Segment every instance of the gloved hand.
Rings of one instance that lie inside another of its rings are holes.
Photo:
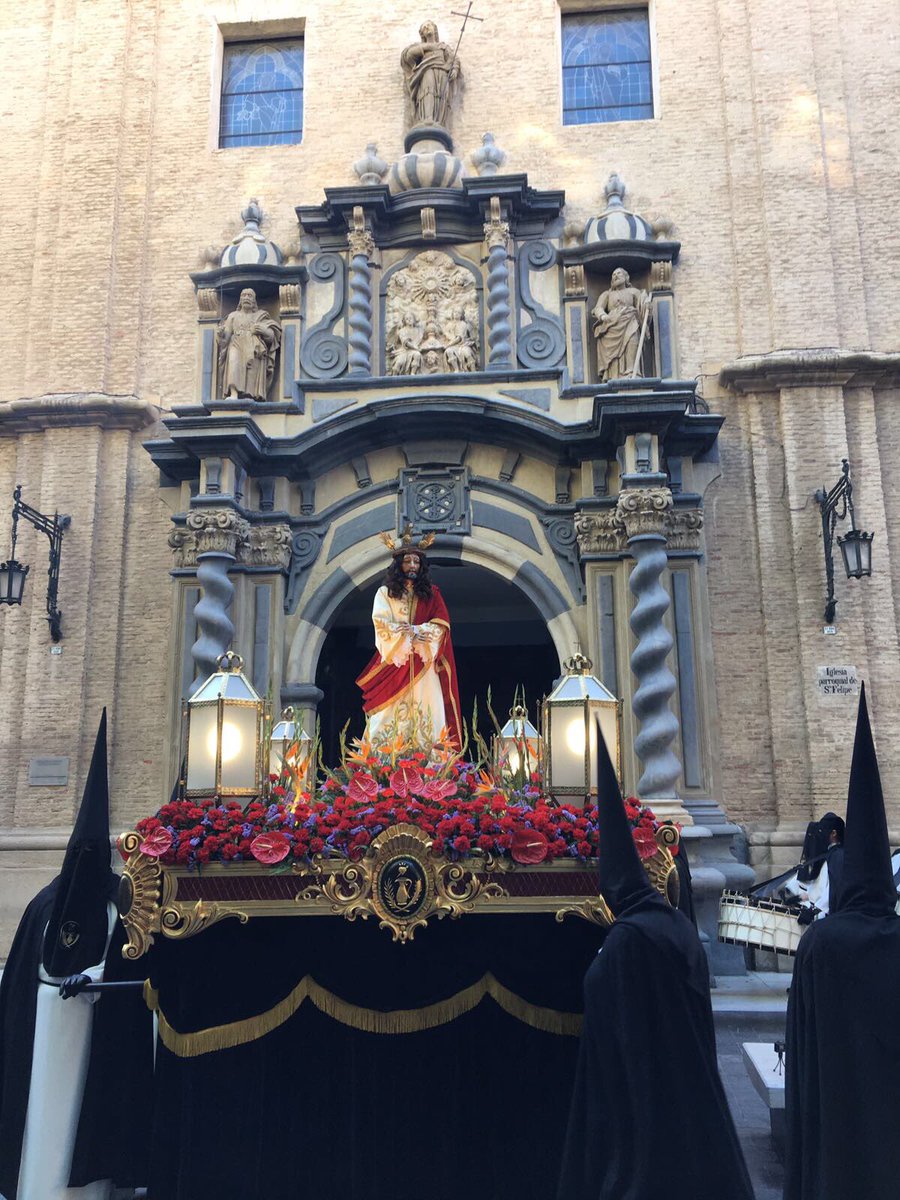
[[[802,909],[797,919],[799,925],[804,926],[810,925],[816,919],[820,912],[818,908],[814,906],[810,906]]]
[[[59,988],[59,994],[61,998],[66,999],[77,995],[81,993],[87,985],[91,983],[91,977],[85,974],[74,974],[64,979]]]

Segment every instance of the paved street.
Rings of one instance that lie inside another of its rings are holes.
[[[752,1085],[742,1058],[741,1049],[742,1042],[771,1042],[783,1039],[785,1026],[785,992],[791,976],[760,975],[748,977],[747,983],[722,980],[713,995],[719,1067],[756,1193],[756,1200],[782,1200],[783,1164],[770,1135],[768,1109]]]

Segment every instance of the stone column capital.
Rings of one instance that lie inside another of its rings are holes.
[[[204,508],[191,510],[186,516],[186,528],[195,535],[198,556],[212,553],[236,557],[240,545],[248,540],[250,528],[249,523],[234,510],[229,508]]]
[[[670,489],[663,487],[625,489],[619,494],[616,510],[617,517],[623,525],[628,539],[645,536],[657,536],[665,539],[668,533],[669,521],[669,514],[673,507],[673,498]]]

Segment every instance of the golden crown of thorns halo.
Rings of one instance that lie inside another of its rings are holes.
[[[398,539],[393,538],[387,531],[383,531],[379,535],[394,558],[411,552],[423,553],[433,544],[436,536],[434,532],[427,533],[416,543],[413,536],[413,526],[408,522]]]

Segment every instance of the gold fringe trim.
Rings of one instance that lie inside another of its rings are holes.
[[[158,993],[146,980],[144,994],[148,1007],[157,1013],[160,1039],[168,1050],[180,1057],[188,1058],[247,1044],[268,1034],[288,1020],[307,999],[330,1018],[363,1032],[394,1035],[424,1031],[447,1023],[472,1010],[488,995],[509,1015],[540,1031],[562,1036],[580,1036],[582,1016],[533,1005],[501,985],[489,972],[479,981],[446,1000],[416,1009],[381,1011],[352,1005],[321,986],[310,976],[305,976],[289,995],[268,1011],[257,1016],[189,1033],[180,1033],[171,1026],[160,1008]]]

